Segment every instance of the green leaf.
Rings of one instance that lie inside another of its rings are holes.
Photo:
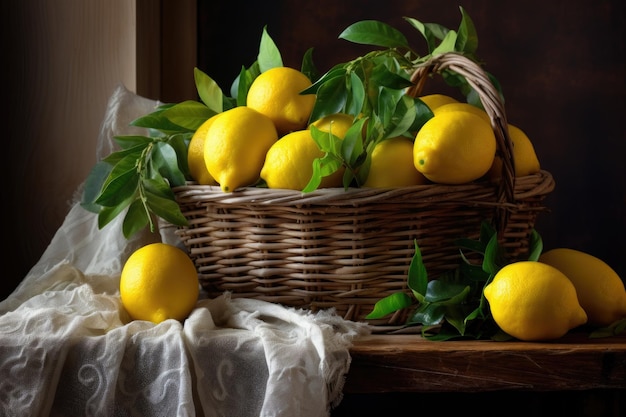
[[[376,303],[373,310],[364,318],[369,319],[377,319],[382,318],[390,314],[411,306],[413,302],[412,298],[407,294],[403,292],[397,292],[383,298]]]
[[[473,57],[478,47],[478,36],[473,21],[463,8],[464,7],[460,7],[462,18],[459,28],[455,46],[455,50]]]
[[[154,112],[147,115],[145,115],[134,120],[129,124],[132,126],[141,127],[159,130],[159,131],[167,133],[172,132],[179,132],[182,130],[189,130],[182,127],[174,123],[162,114],[166,110],[158,110]],[[164,109],[168,109],[173,106],[169,106]]]
[[[167,142],[174,150],[176,154],[177,160],[177,164],[179,169],[183,174],[183,176],[189,176],[188,157],[188,147],[193,134],[189,133],[187,134],[176,134],[171,136]]]
[[[147,226],[149,222],[149,215],[146,210],[147,210],[140,199],[136,199],[129,207],[124,219],[122,226],[123,235],[128,239],[136,233]]]
[[[137,159],[131,155],[123,159],[114,166],[102,189],[100,196],[96,199],[95,203],[105,206],[111,207],[119,204],[136,193],[139,182],[140,175],[137,171]]]
[[[247,98],[247,94],[251,85],[254,80],[260,73],[258,70],[258,65],[253,67],[253,69],[246,69],[243,66],[239,75],[236,79],[232,86],[231,90],[231,94],[236,98],[236,102],[237,106],[242,106],[246,105]]]
[[[146,179],[143,183],[145,188],[146,202],[147,205],[151,211],[160,217],[174,225],[181,226],[187,226],[188,222],[186,218],[182,213],[179,206],[176,201],[175,196],[168,184],[162,180],[152,179]]]
[[[486,221],[482,221],[480,228],[479,240],[484,244],[483,249],[479,252],[484,254],[487,244],[491,241],[493,237],[497,232],[495,228],[491,223]]]
[[[348,92],[346,87],[345,78],[342,76],[329,79],[322,84],[320,86],[317,91],[316,100],[310,117],[310,121],[314,121],[331,114],[344,112],[345,106],[347,100]]]
[[[455,245],[463,249],[468,249],[475,252],[479,253],[484,254],[486,245],[483,242],[474,240],[467,238],[461,238],[454,241]]]
[[[421,324],[427,326],[432,326],[440,324],[445,319],[445,315],[446,307],[441,305],[428,303],[424,303],[419,305],[419,306],[410,317],[407,324]]]
[[[194,131],[204,123],[208,119],[217,113],[202,103],[192,100],[188,100],[177,104],[166,110],[161,115],[166,118],[176,125],[181,127],[190,131]]]
[[[112,165],[103,161],[100,161],[92,168],[86,179],[81,199],[81,206],[90,212],[97,213],[101,210],[101,206],[95,203],[99,195],[106,180],[109,176],[113,168]]]
[[[141,158],[144,151],[153,141],[152,139],[146,138],[150,140],[132,147],[113,152],[101,160],[113,166],[120,162],[122,159],[127,158],[132,160],[132,158],[139,159]]]
[[[457,31],[449,30],[445,37],[437,47],[432,51],[432,55],[434,56],[455,51],[456,44],[457,38]]]
[[[379,86],[387,87],[391,89],[400,90],[409,87],[413,84],[409,79],[399,74],[393,72],[389,70],[386,66],[382,65],[377,65],[373,70],[370,77],[370,81],[374,83]]]
[[[485,272],[493,276],[499,269],[498,260],[500,253],[497,234],[494,234],[491,238],[489,242],[486,247],[482,267]]]
[[[158,173],[162,176],[167,179],[172,187],[184,185],[186,181],[185,176],[178,167],[178,158],[175,150],[169,143],[161,142],[157,142],[153,148],[151,155],[151,169]],[[153,177],[152,172],[149,176]]]
[[[466,331],[467,325],[468,324],[466,320],[465,312],[463,308],[457,305],[453,305],[446,308],[445,318],[446,322],[452,326],[458,331],[459,335],[464,336]]]
[[[111,207],[103,207],[98,214],[98,224],[99,230],[103,228],[121,213],[125,209],[137,198],[133,195],[116,205]]]
[[[323,131],[316,127],[313,124],[310,128],[312,138],[316,143],[320,150],[326,153],[329,153],[340,157],[341,153],[342,145],[342,140],[331,132],[327,132]]]
[[[418,98],[414,98],[413,100],[415,107],[415,116],[412,125],[407,129],[411,132],[418,132],[424,124],[434,116],[433,112],[431,110],[423,101]]]
[[[484,282],[489,278],[489,274],[484,271],[482,265],[474,265],[470,263],[467,259],[465,259],[463,253],[464,262],[461,263],[458,268],[459,272],[464,278],[470,282]]]
[[[363,139],[361,134],[363,125],[366,121],[363,119],[359,119],[349,128],[341,144],[341,155],[343,156],[343,160],[353,169],[357,168],[356,164],[359,158],[362,154],[364,150],[363,145]]]
[[[541,237],[537,231],[534,228],[531,232],[529,239],[529,255],[528,260],[534,261],[538,260],[543,251],[543,242]]]
[[[194,79],[198,94],[202,102],[214,113],[221,113],[223,110],[223,92],[216,82],[208,75],[196,67],[194,67]]]
[[[438,280],[432,280],[428,282],[427,289],[425,296],[425,301],[432,303],[437,303],[441,305],[449,305],[461,303],[467,296],[470,290],[469,286],[461,284],[449,283]]]
[[[413,18],[404,18],[416,29],[422,34],[426,41],[429,54],[433,53],[439,43],[439,41],[444,39],[446,35],[449,31],[449,29],[439,24],[435,23],[423,23],[420,21]]]
[[[146,136],[132,135],[126,136],[114,136],[114,140],[117,145],[123,150],[125,150],[143,146],[144,147],[148,146],[154,139]]]
[[[345,108],[345,112],[354,116],[358,116],[362,111],[365,100],[365,88],[360,78],[354,72],[350,72],[350,82],[348,86],[348,93]]]
[[[355,43],[392,48],[396,48],[400,47],[409,48],[408,42],[406,38],[400,31],[385,23],[374,20],[364,20],[351,25],[340,34],[339,38]]]
[[[313,53],[313,48],[308,48],[303,57],[301,68],[301,72],[309,78],[313,84],[319,77],[318,70],[313,61],[312,55]]]
[[[324,74],[314,82],[313,82],[311,86],[301,92],[301,94],[317,94],[319,88],[331,80],[338,77],[344,79],[348,73],[344,65],[337,65],[330,70]]]
[[[342,161],[333,154],[330,153],[320,158],[316,158],[313,162],[313,174],[311,180],[303,190],[303,192],[310,192],[318,188],[322,178],[330,175],[336,172],[342,165]]]
[[[414,240],[415,251],[410,263],[408,273],[408,287],[413,291],[425,296],[428,288],[428,276],[426,268],[423,262],[421,251],[416,240]]]
[[[275,67],[282,67],[283,63],[281,55],[275,43],[268,33],[267,30],[266,25],[263,29],[257,59],[261,73]]]
[[[386,130],[384,136],[388,138],[392,138],[404,135],[411,128],[416,117],[416,109],[413,98],[406,95],[402,95],[397,103]]]
[[[465,321],[466,323],[476,319],[484,318],[485,316],[483,309],[482,303],[479,302],[479,305],[474,309],[465,317]]]

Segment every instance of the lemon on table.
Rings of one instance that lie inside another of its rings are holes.
[[[523,130],[516,126],[508,124],[508,131],[513,146],[512,151],[515,168],[515,176],[519,177],[534,174],[540,172],[540,163],[536,153],[532,142]],[[495,180],[501,177],[502,171],[502,160],[500,156],[496,156],[488,174],[491,179]]]
[[[304,129],[287,134],[274,143],[267,153],[260,175],[269,188],[274,188],[300,190],[304,189],[311,179],[313,172],[312,164],[315,159],[323,156],[324,152],[320,150],[313,138],[309,129]],[[318,188],[337,187],[341,186],[344,169],[339,170],[332,174],[323,178]]]
[[[144,246],[133,252],[123,266],[120,279],[120,296],[123,305],[132,319],[150,321],[158,324],[166,319],[184,320],[191,312],[196,304],[199,292],[199,283],[196,269],[192,261],[184,251],[175,246],[159,242]]]
[[[190,141],[188,148],[188,165],[190,174],[193,180],[202,185],[216,185],[217,181],[210,174],[207,169],[204,156],[204,145],[206,136],[209,128],[217,117],[222,113],[218,113],[205,121],[194,133]]]
[[[366,187],[383,188],[392,188],[426,184],[430,182],[418,171],[413,163],[413,143],[409,138],[403,137],[396,137],[384,140],[376,145],[373,150],[371,156],[371,163],[367,178],[363,185]]]
[[[576,288],[579,302],[587,314],[591,325],[607,326],[616,321],[626,317],[626,292],[624,283],[617,273],[604,261],[588,253],[568,248],[555,248],[543,253],[538,261],[553,266],[567,276]]]
[[[265,71],[256,77],[251,84],[247,94],[247,106],[260,112],[268,117],[273,121],[280,136],[292,131],[304,129],[307,125],[315,103],[315,94],[299,94],[304,90],[312,85],[310,79],[301,71],[288,67],[276,67]]]
[[[481,117],[467,111],[451,111],[437,115],[428,120],[416,134],[413,150],[414,165],[424,176],[435,183],[450,184],[464,184],[482,177],[492,167],[496,149],[496,138],[491,126],[484,121]]]
[[[277,131],[271,119],[255,110],[245,106],[238,106],[221,113],[211,125],[207,131],[204,148],[204,158],[207,169],[211,176],[217,181],[224,192],[231,192],[240,187],[253,184],[259,180],[260,172],[265,160],[265,155],[270,148],[278,139]]]
[[[484,289],[483,293],[489,304],[492,316],[498,326],[509,335],[524,341],[534,341],[555,339],[563,336],[570,330],[587,322],[587,315],[579,303],[574,285],[564,274],[557,269],[544,263],[531,261],[519,261],[507,265],[498,271],[494,278]]]
[[[442,94],[431,94],[418,97],[421,100],[434,112],[435,109],[445,104],[458,103],[458,100],[450,96]]]

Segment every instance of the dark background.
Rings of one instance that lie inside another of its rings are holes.
[[[416,51],[425,53],[426,47],[422,36],[402,19],[404,15],[426,22],[436,22],[456,30],[461,18],[459,6],[463,7],[475,22],[479,40],[478,53],[489,71],[498,78],[504,91],[508,121],[524,129],[534,143],[543,168],[551,172],[556,182],[556,188],[544,203],[551,211],[539,216],[536,226],[544,241],[545,248],[569,247],[588,252],[604,260],[625,279],[626,273],[623,238],[626,233],[626,186],[624,117],[626,113],[625,8],[623,0],[596,0],[504,2],[499,0],[433,1],[300,1],[244,2],[198,0],[197,22],[198,44],[197,65],[217,81],[225,92],[242,66],[248,66],[255,60],[262,30],[265,25],[281,52],[285,65],[298,68],[307,48],[314,48],[313,57],[320,71],[324,72],[337,63],[352,59],[370,49],[337,38],[348,25],[360,20],[379,19],[404,32]],[[47,240],[35,239],[23,231],[30,230],[6,217],[5,246],[14,244],[14,250],[4,251],[0,300],[8,295],[45,250]],[[37,193],[37,189],[13,190],[20,185],[9,153],[2,162],[8,191],[3,194],[2,205],[14,212],[26,209],[36,213],[31,221],[39,221],[36,212],[44,207],[24,207],[24,199],[13,200],[12,195]],[[25,75],[8,73],[5,78],[9,95],[3,90],[3,98],[10,104],[13,97],[23,95],[22,90],[45,97],[46,92],[31,92]],[[4,117],[5,141],[19,142],[24,129],[12,117]],[[25,36],[2,40],[3,51],[18,52],[14,60],[24,60]],[[189,85],[193,76],[191,68],[183,69],[184,79],[174,80],[169,91],[183,91],[175,85]],[[32,108],[12,108],[24,115],[17,119],[36,123],[38,115]],[[197,98],[175,93],[152,98],[168,102]],[[50,240],[56,228],[50,224],[45,232]],[[33,66],[31,77],[47,69]],[[171,59],[163,64],[175,68],[179,64]],[[12,65],[4,60],[2,74]],[[14,31],[28,33],[28,28],[16,27]],[[440,86],[426,85],[436,92]],[[42,178],[54,173],[40,172]]]
[[[437,1],[341,1],[320,0],[300,2],[259,2],[242,7],[234,2],[198,2],[198,66],[218,82],[224,91],[229,92],[231,83],[243,64],[246,68],[255,60],[262,30],[264,25],[281,52],[285,65],[299,68],[305,51],[313,46],[313,59],[321,73],[335,64],[349,60],[371,49],[337,38],[344,28],[359,20],[374,19],[389,23],[406,35],[415,50],[423,54],[427,52],[424,38],[404,20],[404,15],[425,22],[436,22],[456,31],[461,20],[460,5],[464,8],[475,24],[479,40],[478,55],[485,63],[485,68],[497,77],[503,87],[508,121],[523,129],[533,141],[543,169],[551,171],[557,186],[544,202],[550,211],[539,216],[536,227],[543,239],[545,248],[568,247],[588,252],[602,259],[615,269],[622,278],[626,277],[624,257],[626,226],[626,172],[624,161],[626,153],[624,119],[626,115],[625,16],[624,2],[616,0],[537,1],[509,2],[493,0]],[[427,85],[427,92],[441,92],[443,85]]]

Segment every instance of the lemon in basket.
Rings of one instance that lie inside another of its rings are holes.
[[[442,94],[431,94],[417,97],[426,104],[430,109],[433,113],[435,109],[443,105],[453,103],[458,103],[458,100],[450,96]]]
[[[492,127],[477,115],[467,111],[450,111],[436,115],[427,121],[416,134],[413,150],[413,158],[416,169],[432,182],[446,184],[463,184],[478,179],[488,172],[494,161],[496,149],[496,139]]]
[[[336,113],[327,115],[311,123],[310,126],[314,126],[324,132],[330,132],[334,135],[342,139],[344,138],[348,130],[354,122],[354,116],[343,113]]]
[[[430,182],[415,167],[413,163],[413,143],[409,138],[403,137],[396,137],[384,140],[376,145],[372,152],[371,159],[371,163],[366,181],[363,185],[366,187],[383,188],[391,188],[425,184]]]
[[[223,192],[231,192],[240,187],[256,183],[259,179],[260,172],[265,160],[266,153],[278,139],[277,131],[271,119],[254,109],[244,106],[238,106],[221,113],[211,125],[208,130],[205,138],[204,153],[205,163],[209,173],[217,180]]]
[[[315,94],[299,94],[304,90],[312,85],[310,79],[301,71],[288,67],[276,67],[265,71],[254,79],[247,93],[247,106],[260,112],[268,117],[273,121],[280,136],[292,131],[304,129],[307,125],[315,103]]]
[[[188,167],[192,179],[202,185],[215,185],[218,184],[208,171],[206,165],[204,157],[204,145],[206,136],[209,128],[215,120],[222,113],[219,113],[206,120],[194,133],[189,143],[187,157],[188,155]]]
[[[456,103],[452,103],[444,104],[436,108],[433,112],[435,116],[443,113],[455,111],[466,111],[477,115],[481,117],[485,122],[491,126],[491,122],[489,116],[485,110],[474,105],[467,103],[458,102]]]
[[[567,248],[555,248],[543,253],[538,261],[553,266],[559,270],[569,278],[576,288],[579,302],[588,315],[590,325],[608,326],[615,321],[626,317],[626,292],[624,283],[617,273],[604,261],[590,254],[578,250]]]
[[[184,251],[175,246],[159,242],[146,245],[133,252],[124,264],[120,279],[120,297],[124,307],[132,319],[150,321],[157,324],[167,319],[184,320],[191,312],[195,306],[199,293],[199,284],[197,272],[192,261]]]
[[[305,129],[286,134],[276,142],[272,146],[268,151],[260,175],[269,188],[300,190],[304,189],[311,179],[313,172],[312,164],[315,159],[324,155],[313,138],[309,129]],[[341,186],[344,169],[340,169],[334,173],[323,178],[318,188],[337,187]]]
[[[493,279],[484,289],[484,295],[489,303],[491,313],[495,322],[503,331],[516,338],[526,341],[534,341],[554,339],[562,337],[570,330],[587,323],[587,316],[584,310],[578,302],[576,289],[572,283],[562,272],[551,266],[540,262],[530,261],[519,261],[507,265],[498,271]]]
[[[534,174],[540,172],[540,163],[532,142],[523,130],[514,125],[508,124],[508,131],[513,146],[512,151],[515,168],[515,176],[524,176]],[[502,161],[500,156],[496,156],[493,164],[488,173],[490,179],[495,180],[501,177],[502,171]]]

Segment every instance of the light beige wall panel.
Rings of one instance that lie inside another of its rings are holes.
[[[101,122],[110,94],[120,82],[134,92],[136,87],[136,12],[134,0],[28,0],[17,2],[7,2],[0,7],[3,21],[3,49],[10,58],[10,68],[3,69],[8,73],[9,95],[5,102],[11,103],[7,119],[11,121],[11,165],[9,176],[12,186],[6,202],[9,206],[11,226],[20,239],[4,238],[14,246],[15,256],[11,260],[18,263],[17,274],[23,273],[36,262],[65,217],[74,192],[85,178],[96,160],[96,145]]]

